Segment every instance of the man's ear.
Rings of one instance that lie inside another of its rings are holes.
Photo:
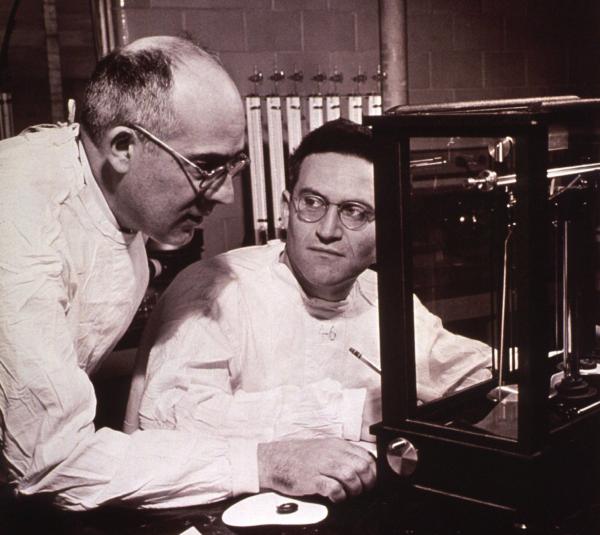
[[[291,193],[286,190],[282,192],[281,202],[281,206],[282,224],[284,229],[287,229],[290,215],[290,211]]]
[[[129,170],[134,152],[141,149],[141,144],[131,128],[124,126],[118,126],[109,130],[106,135],[107,151],[107,160],[113,168],[118,174],[126,174]]]

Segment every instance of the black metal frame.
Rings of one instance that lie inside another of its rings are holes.
[[[377,221],[377,234],[383,422],[374,428],[378,437],[379,469],[381,480],[394,486],[410,485],[428,492],[517,513],[523,517],[553,516],[544,500],[552,500],[559,491],[557,485],[577,486],[581,490],[572,494],[573,504],[589,490],[589,485],[579,485],[578,458],[570,467],[561,462],[563,453],[581,457],[588,443],[598,440],[589,423],[599,421],[599,410],[593,410],[563,425],[550,429],[548,422],[548,363],[550,314],[547,305],[545,279],[539,276],[548,267],[549,257],[545,237],[550,220],[548,204],[548,134],[550,124],[563,121],[570,125],[591,120],[600,125],[600,103],[595,101],[570,102],[545,106],[539,102],[524,109],[499,108],[494,111],[464,109],[403,114],[367,118],[378,147],[375,162]],[[410,203],[410,139],[418,137],[513,137],[517,147],[515,192],[518,199],[514,217],[519,228],[514,245],[516,272],[515,286],[520,299],[516,317],[519,325],[519,371],[518,440],[434,424],[419,419],[432,410],[452,411],[455,407],[485,395],[491,385],[487,383],[424,406],[417,407],[414,346]],[[402,481],[390,470],[385,459],[387,444],[399,435],[412,441],[420,452],[419,466],[412,479]],[[489,489],[490,478],[494,480],[496,489]]]

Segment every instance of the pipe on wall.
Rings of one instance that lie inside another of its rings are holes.
[[[379,0],[380,56],[380,61],[386,76],[381,82],[382,86],[383,107],[384,111],[395,106],[408,104],[407,32],[407,14],[406,6],[407,0]]]
[[[56,0],[43,0],[43,14],[46,39],[46,47],[50,96],[50,109],[52,122],[65,121],[63,94],[63,86],[58,29]]]

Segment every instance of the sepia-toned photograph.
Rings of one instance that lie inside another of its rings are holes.
[[[600,535],[600,2],[593,0],[1,0],[0,5],[0,535]]]

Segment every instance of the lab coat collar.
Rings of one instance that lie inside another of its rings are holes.
[[[298,291],[303,303],[310,315],[318,319],[322,319],[329,320],[339,316],[351,314],[357,309],[360,296],[366,297],[361,293],[358,281],[353,285],[348,295],[345,299],[338,301],[330,301],[307,295],[292,272],[284,262],[285,249],[282,243],[282,251],[276,256],[276,260],[273,266],[273,270],[276,275],[287,284],[293,286]],[[366,299],[368,303],[371,304],[370,300]]]

